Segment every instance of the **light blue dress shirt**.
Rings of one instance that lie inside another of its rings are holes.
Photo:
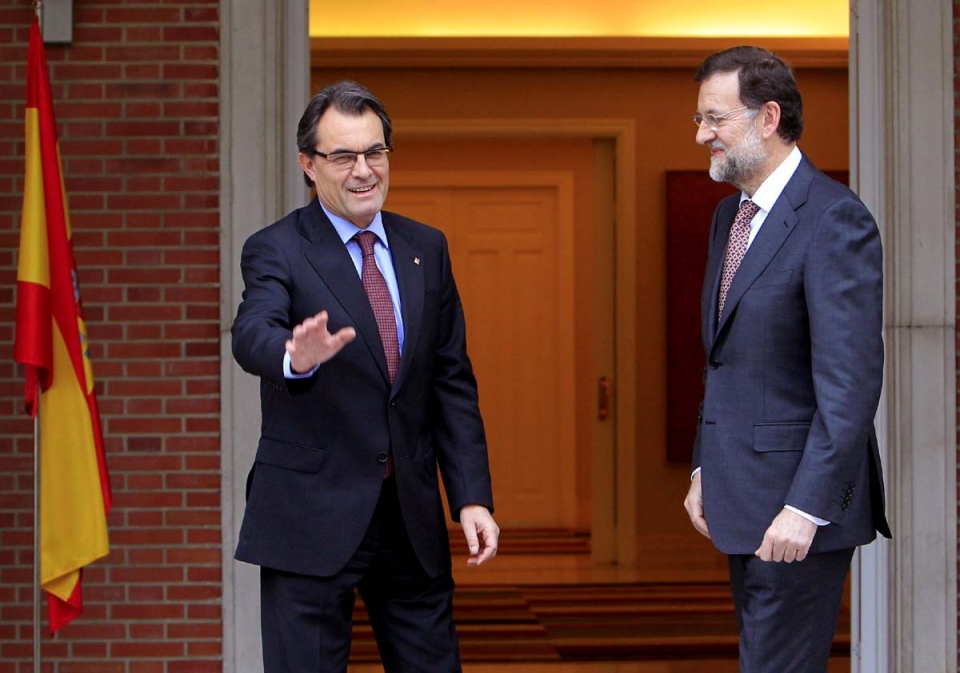
[[[371,223],[366,229],[362,229],[350,222],[332,213],[321,202],[321,206],[343,242],[354,263],[358,276],[362,276],[363,259],[360,244],[352,237],[363,231],[370,231],[377,236],[374,248],[375,261],[386,283],[394,310],[400,352],[402,355],[404,343],[404,333],[401,301],[394,267],[385,230],[382,221],[381,212],[377,213]],[[285,352],[283,366],[285,378],[305,378],[314,374],[319,366],[304,374],[297,374],[292,371],[289,354]]]

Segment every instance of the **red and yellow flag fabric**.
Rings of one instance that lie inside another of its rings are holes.
[[[39,418],[40,490],[40,579],[47,598],[50,631],[55,632],[82,613],[81,568],[109,554],[106,516],[112,504],[85,324],[83,320],[77,272],[72,251],[71,232],[63,181],[48,70],[39,25],[34,19],[28,48],[24,195],[18,264],[15,360],[26,368],[25,403],[28,413]]]

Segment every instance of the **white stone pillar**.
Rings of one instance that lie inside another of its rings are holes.
[[[887,484],[887,511],[895,539],[863,548],[855,564],[855,590],[853,670],[862,673],[936,673],[956,670],[957,652],[956,328],[953,22],[951,0],[854,0],[851,5],[851,174],[858,192],[879,220],[885,247],[885,317],[886,371],[885,390],[877,420]]]
[[[241,371],[232,358],[229,331],[242,290],[238,259],[243,242],[252,233],[306,202],[308,196],[297,161],[296,126],[308,99],[310,69],[307,0],[225,0],[220,3],[221,191],[221,425],[223,560],[223,670],[228,673],[262,672],[259,625],[259,569],[232,560],[245,499],[245,478],[253,460],[259,435],[259,401],[257,380]]]

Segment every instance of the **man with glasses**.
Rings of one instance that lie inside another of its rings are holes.
[[[740,639],[740,670],[744,673],[825,673],[840,610],[846,576],[855,548],[890,532],[885,516],[881,467],[873,423],[882,386],[882,255],[878,225],[853,192],[821,174],[796,146],[803,130],[801,98],[791,68],[775,55],[757,47],[737,47],[709,56],[700,67],[696,141],[710,150],[710,176],[742,190],[719,204],[713,218],[702,298],[702,335],[707,361],[689,491],[684,504],[693,526],[728,557]]]
[[[299,159],[307,184],[316,188],[316,200],[248,238],[240,258],[245,288],[232,331],[234,357],[244,370],[260,377],[262,424],[255,462],[247,481],[247,503],[235,558],[261,566],[261,617],[265,673],[345,672],[349,653],[355,588],[364,601],[386,671],[460,672],[458,640],[453,623],[451,557],[437,473],[439,467],[452,517],[462,525],[469,551],[468,565],[481,565],[497,553],[499,530],[494,520],[488,457],[475,380],[466,352],[464,319],[445,238],[438,230],[381,209],[388,192],[392,125],[384,107],[370,91],[353,82],[339,82],[320,91],[307,106],[298,128]]]

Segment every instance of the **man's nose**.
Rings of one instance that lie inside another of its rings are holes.
[[[709,123],[705,122],[698,127],[695,138],[698,144],[705,145],[716,137],[716,133],[714,129],[710,128]]]
[[[360,177],[369,175],[372,171],[372,170],[367,162],[364,154],[358,154],[352,170],[353,174]]]

